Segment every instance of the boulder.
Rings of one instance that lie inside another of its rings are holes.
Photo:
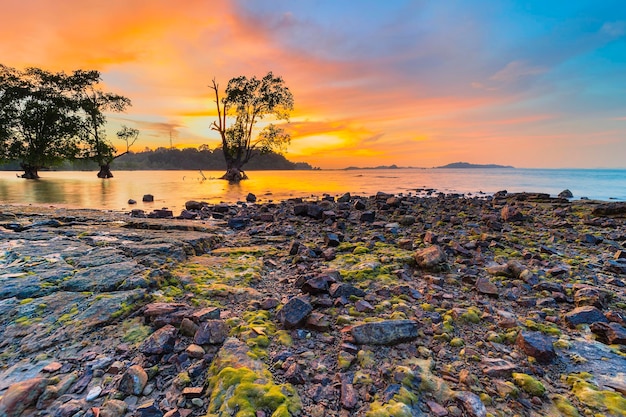
[[[285,328],[294,328],[303,323],[311,312],[312,312],[313,308],[308,302],[298,297],[294,297],[288,301],[278,313],[278,318]]]
[[[434,245],[419,251],[414,254],[414,258],[418,266],[423,269],[428,270],[432,270],[436,269],[445,264],[447,258],[445,252],[438,245]]]
[[[0,416],[13,417],[19,417],[25,409],[35,404],[40,395],[43,393],[48,383],[46,378],[37,377],[16,383],[10,386],[0,399]]]
[[[118,389],[122,392],[128,395],[140,395],[143,391],[146,385],[148,380],[148,376],[145,370],[139,365],[133,365],[124,373],[120,381]]]
[[[574,197],[573,194],[569,189],[565,189],[558,194],[558,197],[561,198],[570,199]]]
[[[173,351],[178,331],[174,326],[167,324],[150,335],[139,347],[139,351],[147,355],[152,355],[168,353]]]
[[[597,322],[609,322],[599,309],[593,306],[581,306],[583,307],[578,307],[567,313],[564,316],[565,321],[571,326],[574,327],[580,324],[591,324]]]
[[[225,321],[221,320],[208,320],[200,324],[200,325],[194,336],[194,343],[199,345],[208,344],[215,345],[222,344],[228,336],[229,331],[229,327]]]
[[[356,342],[360,344],[379,345],[393,345],[414,340],[418,337],[419,324],[413,320],[385,320],[385,321],[366,323],[352,327],[351,332]]]
[[[550,337],[540,332],[532,331],[520,331],[516,340],[517,345],[528,355],[534,357],[539,363],[546,364],[550,363],[554,359],[556,358],[556,353],[553,346],[553,339]]]

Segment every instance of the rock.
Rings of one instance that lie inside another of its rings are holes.
[[[147,355],[154,355],[172,352],[174,347],[178,331],[174,326],[167,324],[150,335],[139,347],[139,351]]]
[[[338,234],[334,233],[327,233],[325,237],[325,244],[329,247],[335,247],[339,246],[342,240],[340,236]]]
[[[218,319],[220,318],[221,310],[217,307],[207,307],[193,312],[190,317],[195,323],[200,323],[207,320]]]
[[[330,296],[334,298],[338,298],[342,297],[349,298],[350,296],[363,297],[367,294],[362,290],[349,284],[341,283],[332,283],[329,289]]]
[[[205,353],[206,353],[204,349],[200,346],[196,344],[190,344],[185,350],[186,353],[192,358],[196,358],[198,359],[204,357]]]
[[[365,209],[366,207],[365,203],[361,200],[359,199],[354,202],[353,207],[355,210],[359,210],[360,211]]]
[[[245,228],[248,224],[250,220],[248,218],[242,217],[234,217],[230,219],[229,219],[227,223],[228,227],[229,227],[236,230],[240,230]]]
[[[214,345],[221,344],[228,338],[229,327],[225,321],[221,320],[207,320],[200,325],[194,336],[194,343],[199,345],[208,344]]]
[[[337,200],[338,203],[348,203],[351,199],[351,194],[348,192],[346,192],[346,193],[339,197]]]
[[[293,256],[298,254],[299,250],[301,245],[299,241],[295,240],[291,242],[289,248],[289,255]]]
[[[377,214],[373,211],[364,211],[360,216],[360,221],[363,222],[371,223],[375,221],[376,215]]]
[[[145,202],[154,202],[154,196],[150,194],[145,194],[144,196],[143,194],[142,201]]]
[[[278,313],[278,318],[285,328],[294,328],[304,322],[313,309],[313,307],[306,301],[300,298],[294,297],[288,301]]]
[[[480,363],[483,368],[483,373],[490,377],[495,377],[502,378],[511,376],[512,372],[516,371],[518,367],[515,364],[500,358],[492,358],[484,357]]]
[[[419,327],[417,322],[413,320],[385,320],[385,321],[366,323],[352,327],[351,332],[355,340],[359,344],[382,345],[393,345],[414,340],[418,337],[418,333]]]
[[[558,194],[558,197],[561,198],[570,199],[574,197],[573,194],[569,189],[565,189]]]
[[[148,215],[148,217],[162,219],[168,219],[173,218],[173,212],[174,211],[163,208],[164,209],[157,209]]]
[[[606,307],[610,301],[611,296],[609,292],[593,287],[589,286],[585,286],[581,288],[576,290],[577,287],[575,286],[574,300],[576,307],[589,306],[594,306],[600,309],[606,308]]]
[[[342,407],[349,410],[355,408],[358,402],[358,394],[352,383],[351,384],[352,378],[348,375],[341,375],[341,381],[340,398]]]
[[[102,392],[102,387],[100,386],[94,386],[94,387],[90,389],[85,398],[85,400],[89,402],[94,400],[98,398]]]
[[[329,286],[328,277],[323,275],[306,280],[301,289],[304,293],[313,294],[319,294],[328,292]]]
[[[137,407],[135,414],[136,417],[162,417],[163,413],[158,406],[154,400],[144,403]]]
[[[420,268],[427,270],[433,270],[438,268],[445,263],[447,259],[444,251],[438,245],[434,245],[418,251],[414,254],[414,258]]]
[[[129,199],[127,202],[127,204],[132,205],[137,204],[137,201],[133,199]]]
[[[596,207],[592,210],[592,215],[597,216],[609,216],[626,214],[626,203],[608,203],[606,204],[601,204]]]
[[[204,387],[200,386],[201,387],[187,387],[183,389],[182,394],[185,398],[198,398],[202,397],[204,391]]]
[[[550,363],[554,359],[556,358],[556,353],[553,346],[553,339],[550,337],[540,332],[534,331],[520,331],[516,340],[517,345],[528,355],[534,357],[539,363],[546,364]]]
[[[100,417],[123,417],[126,412],[128,405],[124,401],[113,399],[108,399],[103,405],[100,409]]]
[[[59,407],[54,414],[54,417],[70,417],[74,416],[78,413],[80,413],[83,409],[87,408],[86,402],[81,400],[71,400],[59,406]]]
[[[184,336],[193,337],[197,331],[199,326],[192,320],[186,317],[182,320],[182,321],[180,325],[180,333],[184,335]]]
[[[465,410],[469,416],[474,417],[487,417],[487,411],[485,406],[481,400],[479,396],[471,392],[465,391],[459,391],[454,393],[454,398],[461,406]]]
[[[252,193],[248,193],[248,195],[246,197],[246,201],[250,203],[253,203],[257,201],[257,199],[256,195]]]
[[[598,336],[598,340],[604,343],[609,344],[617,344],[626,345],[626,328],[618,323],[613,322],[609,323],[598,322],[591,324],[590,328],[592,332]]]
[[[303,374],[303,371],[301,367],[298,363],[294,362],[294,363],[290,365],[284,375],[285,380],[292,384],[300,385],[305,383],[305,378]]]
[[[323,215],[324,209],[320,206],[316,204],[310,204],[306,205],[306,216],[319,220],[323,219]]]
[[[39,377],[12,384],[0,399],[0,416],[13,417],[17,417],[21,415],[24,410],[34,405],[39,397],[44,391],[48,383],[48,379]]]
[[[148,380],[148,376],[144,369],[139,365],[133,365],[124,373],[120,381],[118,389],[122,392],[129,395],[141,395],[146,385]]]
[[[595,307],[591,306],[584,306],[582,307],[578,307],[567,313],[564,316],[565,321],[571,326],[574,327],[580,324],[591,324],[597,322],[608,322],[608,321],[601,311]]]
[[[520,222],[524,220],[524,216],[518,208],[514,206],[505,205],[501,211],[501,217],[504,222]]]
[[[58,362],[55,361],[50,363],[49,364],[42,368],[42,372],[50,373],[54,373],[58,371],[62,368],[62,364]]]
[[[484,294],[496,298],[499,296],[499,290],[497,286],[486,277],[478,277],[475,284],[475,288],[479,293]]]
[[[190,210],[197,211],[201,210],[207,204],[198,201],[190,200],[185,203],[185,206],[186,210]]]
[[[306,320],[306,327],[314,330],[320,332],[325,332],[329,330],[331,326],[331,324],[327,317],[323,314],[315,311],[310,314]]]

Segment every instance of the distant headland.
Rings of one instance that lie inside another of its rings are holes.
[[[513,169],[513,166],[508,166],[493,164],[473,164],[465,162],[456,162],[452,163],[442,166],[434,167],[438,169],[449,168],[506,168]]]

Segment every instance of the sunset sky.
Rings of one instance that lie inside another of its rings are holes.
[[[0,63],[19,68],[34,66],[52,70],[99,69],[107,90],[128,96],[134,104],[127,113],[108,116],[112,131],[124,123],[142,131],[135,151],[170,145],[170,132],[174,146],[219,145],[218,136],[208,128],[216,114],[209,84],[214,76],[223,88],[230,78],[241,75],[263,77],[269,70],[283,77],[295,97],[295,110],[287,127],[293,137],[286,158],[325,168],[388,165],[431,167],[458,161],[532,167],[626,168],[626,5],[623,1],[469,0],[461,1],[341,0],[184,0],[3,0],[0,20]]]

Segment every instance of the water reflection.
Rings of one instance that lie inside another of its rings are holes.
[[[194,200],[212,203],[244,201],[248,193],[254,193],[260,202],[298,197],[320,197],[326,194],[337,196],[347,192],[357,195],[369,196],[381,191],[392,193],[416,193],[418,189],[432,188],[445,192],[475,193],[480,190],[490,194],[506,188],[509,192],[527,191],[548,193],[555,195],[568,187],[577,198],[584,196],[594,199],[607,200],[612,197],[626,201],[626,170],[534,170],[514,169],[510,170],[490,169],[415,169],[407,170],[311,171],[252,171],[249,179],[236,185],[217,179],[223,172],[204,171],[205,180],[197,171],[116,171],[113,179],[98,179],[94,172],[43,172],[41,180],[26,180],[16,177],[14,172],[0,172],[0,198],[4,203],[21,204],[38,204],[119,210],[128,210],[135,207],[150,211],[155,208],[167,207],[175,212],[184,208],[185,201]],[[142,203],[143,194],[153,194],[155,203]],[[130,198],[139,203],[133,207],[128,204]]]

